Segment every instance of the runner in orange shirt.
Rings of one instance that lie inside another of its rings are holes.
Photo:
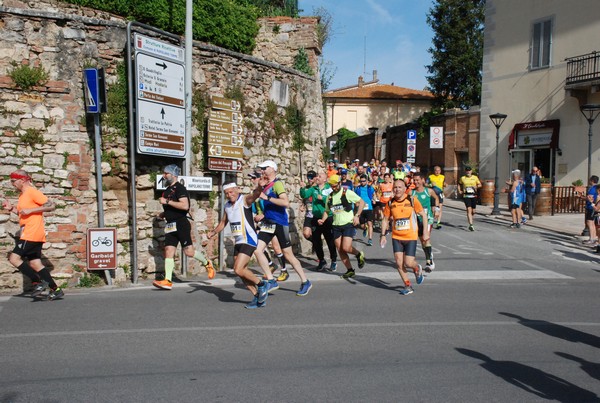
[[[43,213],[53,211],[56,206],[42,192],[33,186],[31,177],[23,170],[19,169],[10,174],[11,183],[21,194],[15,207],[7,199],[3,203],[3,209],[18,214],[20,230],[16,245],[9,257],[9,262],[25,275],[31,279],[33,286],[32,296],[37,297],[41,296],[43,292],[50,288],[47,299],[52,300],[64,297],[64,292],[54,281],[49,271],[42,263],[42,247],[46,240],[45,233]]]
[[[386,233],[391,218],[392,224],[392,243],[397,269],[405,285],[404,289],[399,292],[403,295],[408,295],[414,292],[407,274],[407,267],[414,272],[417,284],[421,284],[424,279],[422,267],[415,261],[418,237],[417,213],[422,217],[424,223],[427,221],[427,214],[418,200],[406,194],[406,184],[401,180],[396,180],[393,184],[394,197],[385,205],[381,232],[380,245],[383,248],[387,242]],[[430,235],[428,226],[424,226],[423,231],[423,239],[428,240]]]

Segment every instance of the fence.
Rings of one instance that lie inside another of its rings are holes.
[[[552,189],[552,216],[556,213],[583,213],[585,210],[585,199],[580,196],[585,194],[585,187],[582,192],[581,187],[569,186],[554,186]]]
[[[592,80],[600,80],[600,53],[596,52],[591,53],[566,59],[567,61],[567,70],[566,85],[569,85]]]

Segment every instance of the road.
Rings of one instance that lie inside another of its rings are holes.
[[[576,244],[572,238],[531,228],[512,230],[492,219],[477,217],[476,232],[468,232],[463,211],[447,209],[444,214],[445,226],[433,233],[437,268],[409,296],[399,295],[400,279],[393,266],[391,248],[367,247],[361,240],[356,244],[367,253],[367,265],[352,282],[340,279],[338,273],[307,273],[316,285],[306,298],[294,296],[299,284],[295,273],[268,299],[266,308],[250,311],[243,308],[250,296],[229,273],[219,273],[215,282],[198,280],[181,283],[170,292],[140,286],[123,290],[81,290],[68,292],[64,300],[38,303],[24,296],[0,297],[1,402],[103,402],[130,401],[275,402],[414,402],[600,401],[600,269],[597,256]]]

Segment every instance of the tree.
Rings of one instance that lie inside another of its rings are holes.
[[[348,140],[354,138],[358,137],[357,133],[346,128],[340,128],[336,134],[338,136],[336,144],[330,150],[338,155],[342,153]]]
[[[427,22],[434,30],[433,46],[428,50],[432,56],[432,64],[427,66],[428,71],[431,75],[427,76],[430,91],[436,96],[435,105],[445,109],[459,108],[467,109],[471,106],[480,104],[481,94],[484,14],[485,0],[435,0],[434,6],[428,11]]]

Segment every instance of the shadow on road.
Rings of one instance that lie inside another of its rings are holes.
[[[525,318],[515,314],[504,312],[498,312],[502,315],[513,318],[518,319],[519,323],[534,330],[544,333],[550,336],[556,337],[568,341],[576,343],[582,343],[596,348],[600,348],[600,337],[584,332],[543,320],[533,320]]]
[[[580,364],[580,368],[591,377],[600,380],[600,364],[591,362],[584,359],[567,353],[559,352],[554,353],[559,356],[576,362]]]
[[[548,400],[565,402],[568,401],[597,401],[599,397],[594,393],[580,387],[556,376],[533,367],[512,361],[497,361],[482,353],[472,350],[461,348],[455,348],[458,352],[469,357],[483,361],[480,366],[494,375],[513,385],[518,387],[532,394]]]

